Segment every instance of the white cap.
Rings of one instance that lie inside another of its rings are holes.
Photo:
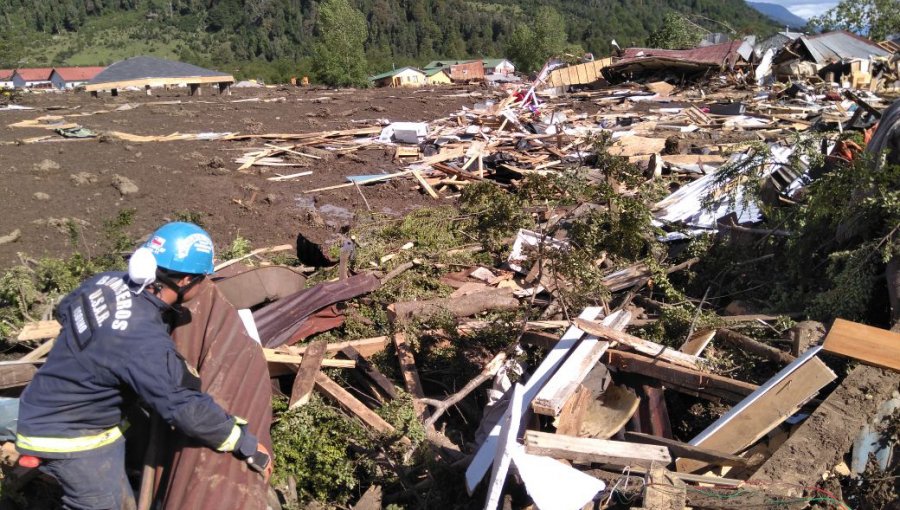
[[[149,285],[155,282],[157,266],[156,260],[151,250],[142,246],[136,250],[129,260],[128,274],[131,281],[132,281],[142,286],[136,293],[140,293]]]

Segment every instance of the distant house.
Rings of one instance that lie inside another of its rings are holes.
[[[426,78],[426,83],[430,85],[439,85],[452,84],[452,81],[444,68],[436,68],[430,69],[424,71]]]
[[[481,60],[437,60],[429,63],[425,69],[429,70],[437,68],[441,68],[445,69],[451,80],[455,82],[460,82],[483,81],[485,76],[485,67]]]
[[[369,80],[375,87],[417,87],[427,84],[427,79],[426,74],[416,68],[408,67],[393,70],[370,77]]]
[[[50,81],[53,74],[53,68],[25,68],[18,69],[13,73],[12,78],[14,88],[50,88],[55,85]]]
[[[55,86],[60,88],[72,89],[85,84],[91,80],[103,71],[106,67],[58,67],[53,69],[55,74],[51,79]],[[63,85],[59,87],[58,83]]]
[[[9,89],[14,88],[12,77],[14,73],[14,70],[0,69],[0,89]]]
[[[497,75],[508,76],[514,74],[515,71],[515,67],[513,63],[506,59],[482,59],[486,76],[487,75]]]

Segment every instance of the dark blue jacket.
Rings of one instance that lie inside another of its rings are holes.
[[[200,391],[200,380],[175,349],[162,315],[170,306],[146,291],[135,294],[140,288],[119,271],[93,276],[60,302],[58,312],[62,329],[44,364],[21,396],[18,429],[20,436],[51,438],[73,438],[96,435],[123,422],[123,410],[132,390],[167,422],[182,432],[213,448],[219,447],[234,431],[235,421],[207,394]],[[68,458],[91,455],[95,452],[51,452],[29,450],[18,444],[20,452],[48,458]],[[235,448],[244,457],[254,454],[257,447],[256,438],[244,431]]]

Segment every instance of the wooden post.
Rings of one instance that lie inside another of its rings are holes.
[[[202,95],[202,91],[199,84],[190,84],[190,95],[193,96],[200,96]]]
[[[226,95],[230,96],[231,94],[231,84],[227,82],[222,82],[218,84],[219,95]]]
[[[95,90],[96,91],[91,91],[90,94],[92,98],[98,98],[99,96],[99,92]]]
[[[114,88],[112,89],[111,90],[111,96],[113,97],[117,97],[118,95],[118,89]]]
[[[146,85],[145,86],[145,94],[148,96],[152,96],[150,84]]]
[[[426,405],[418,400],[425,397],[413,354],[411,349],[405,338],[405,334],[401,333],[396,333],[393,338],[400,363],[400,368],[408,391],[414,398],[414,407],[417,415],[423,420],[427,418],[428,410]]]
[[[327,342],[325,339],[311,343],[308,347],[300,363],[297,375],[293,384],[289,407],[291,409],[301,406],[307,403],[312,392],[316,375],[319,371],[326,352]]]

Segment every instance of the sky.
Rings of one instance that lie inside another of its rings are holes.
[[[821,14],[835,6],[838,2],[835,0],[823,1],[817,2],[813,0],[754,0],[769,3],[778,4],[784,6],[794,14],[807,19]]]

